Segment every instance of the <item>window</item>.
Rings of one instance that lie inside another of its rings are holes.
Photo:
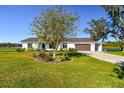
[[[63,48],[67,48],[67,43],[63,43]]]
[[[32,43],[28,43],[28,48],[32,48]]]
[[[49,44],[49,48],[53,48],[53,45],[51,44]]]

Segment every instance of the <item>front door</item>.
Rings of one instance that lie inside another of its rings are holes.
[[[32,43],[28,43],[28,48],[32,48]]]
[[[95,45],[95,51],[98,51],[99,44],[97,42]]]
[[[42,50],[45,50],[45,44],[43,42],[42,46]]]

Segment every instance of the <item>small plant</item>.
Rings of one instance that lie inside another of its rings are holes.
[[[60,55],[58,56],[57,57],[57,61],[60,62],[64,61],[65,56],[64,55]]]
[[[35,53],[34,52],[33,57],[40,59],[44,59],[46,57],[46,53],[44,52],[37,52],[39,53]]]
[[[30,48],[26,51],[31,52],[36,50],[34,48]]]
[[[123,79],[124,77],[124,67],[122,66],[119,67],[121,68],[117,68],[113,69],[113,73],[114,71],[116,73],[118,78],[121,79]]]
[[[65,59],[66,61],[71,60],[71,59],[67,53],[65,56]]]
[[[36,49],[36,51],[42,51],[40,49]]]
[[[45,58],[45,62],[54,61],[55,61],[55,60],[51,54],[52,53],[48,54],[47,55]]]
[[[69,47],[68,52],[76,52],[78,51],[74,48],[70,48]]]
[[[61,54],[63,55],[59,55],[57,58],[57,61],[59,62],[68,61],[72,59],[67,55],[69,54]]]
[[[63,52],[63,51],[62,47],[59,51],[59,52]]]
[[[67,52],[67,48],[61,48],[59,52]]]
[[[19,52],[24,52],[25,50],[25,48],[17,48],[16,51]]]

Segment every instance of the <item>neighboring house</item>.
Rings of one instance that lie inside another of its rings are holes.
[[[61,42],[59,46],[58,45],[58,50],[59,50],[63,48],[68,48],[66,49],[70,48],[74,48],[78,50],[76,51],[102,51],[102,43],[97,42],[93,40],[90,38],[65,38],[64,42]],[[27,48],[32,48],[42,50],[52,50],[52,45],[50,44],[38,43],[38,38],[29,38],[21,41],[22,43],[22,48],[29,49]]]

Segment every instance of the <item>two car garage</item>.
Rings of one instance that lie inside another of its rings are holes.
[[[77,49],[77,51],[90,51],[91,49],[91,44],[75,44],[75,49]]]

